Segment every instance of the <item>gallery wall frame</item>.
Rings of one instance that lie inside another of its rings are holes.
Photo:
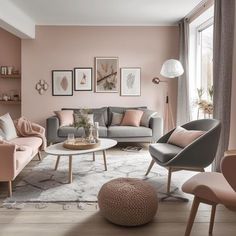
[[[95,57],[95,92],[100,93],[118,93],[119,89],[119,81],[118,77],[119,75],[119,61],[118,57]]]
[[[124,67],[120,69],[120,95],[123,96],[127,96],[134,97],[141,96],[141,68],[139,67]]]
[[[73,96],[73,70],[52,70],[52,96]]]
[[[78,67],[74,68],[74,90],[77,91],[92,91],[93,77],[93,68],[91,67]]]

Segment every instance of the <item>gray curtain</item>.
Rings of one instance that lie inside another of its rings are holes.
[[[233,54],[234,32],[235,0],[215,0],[214,31],[214,38],[213,61],[213,74],[214,97],[213,101],[214,105],[214,112],[213,116],[221,121],[222,126],[220,139],[218,148],[216,158],[213,164],[213,171],[220,171],[220,163],[222,158],[224,154],[224,151],[228,149],[229,142],[230,128],[231,95],[232,75]]]
[[[177,125],[181,125],[186,123],[190,121],[190,115],[189,94],[189,65],[188,61],[189,53],[189,27],[188,20],[189,19],[185,18],[179,23],[180,41],[180,48],[179,59],[183,66],[184,70],[184,74],[178,78],[178,90],[177,111]]]

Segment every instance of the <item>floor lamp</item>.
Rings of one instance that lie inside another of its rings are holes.
[[[164,133],[166,133],[175,127],[175,125],[171,105],[169,100],[168,91],[169,90],[168,81],[161,80],[157,77],[154,77],[152,80],[153,83],[158,85],[158,84],[162,83],[166,83],[167,85],[167,92],[165,101],[164,112]],[[180,76],[184,73],[184,70],[182,65],[180,61],[173,59],[169,59],[163,63],[160,74],[164,77],[169,78],[176,78]]]

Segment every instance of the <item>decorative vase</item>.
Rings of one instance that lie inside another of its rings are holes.
[[[91,133],[91,129],[90,128],[86,128],[84,127],[85,138],[89,138]]]

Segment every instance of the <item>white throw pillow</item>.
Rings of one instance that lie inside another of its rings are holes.
[[[17,136],[16,130],[12,119],[9,113],[6,114],[0,117],[0,136],[1,136],[6,140],[10,140],[16,138]]]

